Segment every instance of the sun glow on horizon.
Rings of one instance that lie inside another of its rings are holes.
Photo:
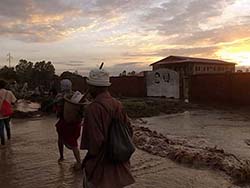
[[[250,51],[234,52],[226,51],[222,51],[218,53],[220,58],[225,60],[228,61],[232,62],[237,63],[237,66],[250,66]]]
[[[247,40],[242,39],[244,40],[236,41],[237,42],[230,44],[232,45],[226,45],[216,52],[216,55],[222,59],[236,63],[240,66],[250,66],[250,39],[245,39]]]

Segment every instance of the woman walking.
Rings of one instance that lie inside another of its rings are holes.
[[[64,159],[64,144],[69,150],[70,148],[73,152],[76,162],[74,166],[75,169],[80,169],[81,167],[81,161],[80,154],[77,141],[80,136],[81,126],[81,119],[71,123],[66,122],[64,116],[64,101],[65,103],[64,96],[68,95],[73,94],[72,89],[72,85],[71,81],[67,79],[63,79],[60,84],[61,86],[61,92],[57,95],[55,104],[56,108],[57,116],[59,119],[57,123],[56,124],[56,128],[58,135],[58,147],[60,156],[58,160],[58,162],[62,162]]]
[[[5,145],[5,140],[4,127],[5,127],[7,135],[8,140],[12,139],[11,138],[11,134],[10,123],[11,114],[3,114],[4,111],[7,111],[3,108],[9,108],[11,109],[7,109],[13,111],[12,108],[12,106],[16,101],[17,100],[13,93],[9,90],[6,90],[5,88],[7,84],[4,80],[0,80],[0,130],[1,144],[4,145]],[[7,105],[4,104],[8,103],[7,104]]]

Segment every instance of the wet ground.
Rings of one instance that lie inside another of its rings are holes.
[[[227,152],[238,156],[242,159],[250,159],[250,147],[247,143],[249,142],[250,136],[250,117],[248,112],[227,111],[209,110],[198,110],[194,111],[189,111],[182,113],[178,114],[166,115],[149,118],[142,119],[147,122],[144,126],[148,127],[152,130],[162,133],[166,136],[175,138],[186,139],[190,143],[195,145],[204,146],[209,146],[213,147],[216,146],[223,149]]]
[[[12,128],[13,136],[12,140],[4,147],[0,146],[0,188],[7,188],[78,188],[82,187],[82,181],[81,172],[75,172],[72,167],[74,160],[73,155],[70,150],[65,150],[65,162],[59,165],[57,162],[58,157],[56,132],[54,126],[56,119],[53,117],[46,117],[39,119],[17,120],[13,120]],[[250,132],[249,120],[231,113],[212,111],[196,111],[194,112],[187,112],[183,114],[146,118],[149,123],[144,125],[149,127],[155,129],[169,136],[190,138],[194,142],[199,142],[202,144],[217,144],[226,148],[226,149],[236,153],[243,157],[248,157],[248,147],[243,140],[247,138]],[[167,159],[152,155],[139,150],[135,154],[132,160],[132,171],[136,179],[136,183],[131,188],[149,188],[153,187],[162,188],[203,188],[207,187],[214,188],[219,187],[223,188],[236,187],[232,185],[228,177],[218,172],[206,169],[196,169],[183,166],[175,163]],[[84,153],[82,150],[81,154],[83,157]]]

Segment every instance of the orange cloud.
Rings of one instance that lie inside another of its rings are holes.
[[[220,49],[216,52],[216,55],[221,58],[226,60],[231,61],[238,63],[238,65],[243,66],[250,66],[250,38],[246,38],[244,39],[240,39],[228,44],[223,44]]]

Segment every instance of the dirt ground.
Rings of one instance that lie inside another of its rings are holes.
[[[196,169],[187,167],[177,164],[170,160],[152,155],[137,149],[137,152],[133,158],[132,163],[133,167],[132,170],[134,175],[136,179],[136,183],[130,188],[151,188],[155,187],[160,188],[217,188],[227,188],[232,187],[236,188],[238,186],[233,186],[228,178],[218,172],[215,172],[211,170],[203,169]]]
[[[73,187],[78,188],[82,187],[82,178],[80,172],[75,172],[72,168],[74,161],[72,152],[66,149],[66,161],[59,165],[57,162],[58,154],[56,142],[57,140],[54,126],[56,119],[53,117],[43,117],[43,118],[20,120],[13,120],[12,131],[13,129],[13,139],[5,146],[0,148],[0,188],[47,188],[45,187],[65,188]],[[207,143],[211,145],[222,143],[221,137],[225,132],[224,142],[229,142],[219,145],[223,147],[229,145],[229,149],[242,157],[248,157],[248,146],[244,143],[244,139],[247,138],[249,121],[241,117],[233,118],[233,114],[208,112],[201,112],[197,111],[187,115],[187,112],[175,115],[161,116],[144,119],[145,125],[168,136],[190,139],[194,143],[198,143],[202,144]],[[169,159],[150,154],[141,150],[137,150],[132,160],[132,171],[136,179],[136,183],[129,187],[134,188],[149,188],[153,187],[164,188],[201,188],[205,187],[216,188],[236,188],[237,186],[232,184],[230,178],[220,171],[211,170],[207,168],[194,168],[173,162]],[[227,123],[228,127],[223,127],[225,120]],[[85,152],[81,152],[82,157]]]

